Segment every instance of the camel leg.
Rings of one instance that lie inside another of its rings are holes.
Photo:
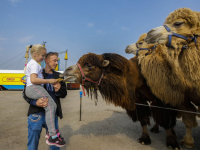
[[[151,144],[151,140],[147,129],[147,125],[143,125],[145,126],[142,126],[143,132],[142,131],[142,135],[138,140],[138,142],[142,144],[143,145],[147,145]]]
[[[192,128],[197,126],[198,124],[196,120],[196,116],[195,114],[182,112],[182,121],[185,125],[186,129],[186,133],[182,140],[179,142],[182,144],[186,147],[189,148],[193,148],[194,146],[194,140],[192,136]],[[197,111],[193,104],[191,104],[190,102],[183,108],[182,106],[182,110],[185,110],[195,112]]]
[[[166,146],[172,149],[180,149],[179,142],[178,144],[176,134],[173,128],[176,124],[176,116],[177,112],[176,111],[152,107],[151,109],[153,114],[153,117],[156,122],[157,123],[162,127],[165,129],[166,133]],[[170,108],[171,108],[171,106],[167,104],[164,104],[162,101],[158,100],[152,103],[153,106],[156,106]]]
[[[153,127],[152,127],[150,131],[154,133],[159,133],[159,124],[156,122]]]
[[[143,86],[139,88],[139,90],[147,99],[148,97],[148,100],[152,101],[150,102],[155,102],[156,101],[156,97],[151,93],[149,87],[148,87],[145,85],[143,85]],[[150,131],[154,133],[158,133],[159,131],[159,123],[156,122],[153,127],[153,129],[152,127]]]
[[[174,128],[168,128],[170,129],[165,129],[166,133],[166,143],[167,147],[171,149],[178,150],[180,149],[180,147],[176,139],[176,136],[174,136],[174,132],[175,133],[173,129]]]
[[[136,109],[134,110],[126,110],[128,115],[132,118],[133,122],[140,121],[140,123],[142,127],[142,135],[138,140],[138,142],[144,145],[148,145],[151,144],[151,140],[147,129],[147,125],[150,125],[150,114],[151,116],[150,108],[145,106],[136,105]],[[148,105],[146,104],[148,103],[144,100],[140,99],[135,102],[139,103]]]
[[[171,128],[171,132],[173,136],[174,135],[177,139],[176,133],[174,129],[175,128]]]
[[[152,107],[151,110],[154,119],[156,123],[163,127],[165,130],[167,135],[166,142],[167,147],[171,147],[173,149],[180,149],[179,143],[177,141],[176,135],[174,130],[173,128],[176,124],[176,118],[177,112],[175,111],[168,110],[157,108]],[[153,106],[157,106],[171,108],[171,106],[166,104],[160,100],[158,99],[152,94],[147,86],[143,86],[140,88],[140,92],[145,96],[151,101]]]
[[[186,147],[189,148],[193,148],[194,146],[194,140],[192,136],[192,127],[186,126],[186,133],[184,137],[183,136],[183,140],[180,141],[180,144],[182,144]]]
[[[147,124],[150,124],[149,116],[150,112],[147,116],[147,114],[145,115],[142,113],[146,112],[145,113],[149,111],[144,111],[143,109],[143,112],[140,113],[140,111],[142,111],[142,109],[139,109],[137,108],[142,106],[136,106],[136,109],[134,111],[126,110],[128,115],[132,118],[133,122],[140,121],[140,123],[142,127],[142,135],[138,140],[138,142],[144,145],[148,145],[151,144],[151,140],[147,129]]]

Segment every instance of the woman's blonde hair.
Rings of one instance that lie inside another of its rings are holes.
[[[45,49],[46,51],[46,49],[43,45],[39,44],[34,44],[36,45],[28,45],[26,48],[26,52],[25,56],[26,60],[24,71],[25,74],[26,71],[26,67],[29,56],[29,49],[30,51],[32,58],[34,53],[35,53],[39,54],[42,49]]]

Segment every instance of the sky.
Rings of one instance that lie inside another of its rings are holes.
[[[141,34],[145,33],[155,27],[162,25],[165,19],[170,13],[179,8],[187,7],[200,12],[200,0],[169,0],[165,1],[157,0],[0,0],[0,70],[23,70],[25,62],[25,57],[26,46],[29,45],[46,43],[47,52],[59,52],[68,50],[68,55],[67,66],[74,65],[82,55],[92,52],[97,54],[110,53],[117,53],[129,59],[135,55],[131,54],[126,54],[125,49],[128,45],[136,42]],[[60,54],[60,70],[65,70],[65,65],[64,54]]]

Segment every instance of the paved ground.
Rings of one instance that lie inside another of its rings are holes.
[[[96,107],[94,102],[89,98],[85,96],[83,98],[82,121],[79,121],[79,111],[80,105],[79,90],[68,90],[68,96],[64,99],[61,100],[64,117],[62,120],[59,120],[59,124],[61,132],[65,139],[67,143],[66,147],[65,147],[60,150],[136,150],[140,149],[147,150],[163,150],[167,149],[165,145],[165,131],[162,129],[160,129],[160,133],[150,133],[152,144],[148,146],[145,146],[138,143],[137,140],[141,135],[141,128],[139,122],[133,123],[124,110],[111,104],[107,105],[100,97]],[[28,104],[23,100],[21,95],[22,91],[0,91],[0,150],[27,150],[27,116]],[[193,130],[193,135],[195,142],[195,148],[191,150],[200,150],[200,128],[198,127]],[[184,124],[178,119],[176,129],[178,140],[181,140],[185,132]],[[45,142],[45,131],[43,131],[41,135],[39,150],[47,150],[48,148]],[[185,150],[187,148],[181,147],[181,149]]]

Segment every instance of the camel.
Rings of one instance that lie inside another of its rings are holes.
[[[148,45],[148,47],[152,46],[151,48],[144,48],[147,46],[146,43],[144,44],[143,45],[144,41],[145,37],[146,39],[147,33],[145,33],[141,35],[136,43],[131,44],[126,47],[125,52],[129,54],[131,54],[131,53],[137,56],[137,57],[146,56],[149,52],[154,45],[155,47],[155,44],[150,45],[150,46]],[[151,129],[150,131],[156,133],[160,132],[159,131],[159,127],[158,123],[154,123],[156,124]]]
[[[63,75],[66,77],[65,81],[69,82],[73,82],[82,83],[82,87],[86,88],[88,94],[97,98],[97,90],[100,92],[104,100],[108,103],[112,103],[116,106],[119,106],[125,109],[130,118],[134,121],[139,120],[143,130],[142,135],[138,140],[141,144],[150,144],[151,140],[147,129],[147,125],[150,124],[149,117],[150,111],[149,107],[143,107],[139,106],[135,107],[135,103],[147,104],[147,101],[151,101],[152,105],[164,107],[169,107],[173,108],[170,104],[165,104],[151,93],[150,89],[147,85],[143,77],[140,72],[137,57],[132,58],[129,60],[117,54],[111,53],[107,53],[99,55],[92,53],[88,53],[81,57],[76,65],[71,66],[66,69]],[[151,108],[151,112],[152,112],[155,120],[165,129],[166,133],[166,145],[174,149],[180,149],[179,145],[176,139],[175,131],[173,129],[176,123],[176,111],[162,109],[156,108]],[[94,89],[90,90],[92,86]],[[139,111],[141,113],[136,113]]]
[[[126,47],[125,52],[129,54],[131,53],[135,55],[136,55],[139,49],[143,43],[145,38],[146,38],[147,34],[148,33],[145,33],[141,35],[136,43],[131,44]]]
[[[139,64],[141,67],[141,73],[146,80],[147,84],[151,89],[152,93],[162,100],[165,104],[170,104],[176,108],[182,110],[190,111],[195,112],[197,111],[193,104],[190,101],[196,100],[200,98],[199,96],[194,93],[195,92],[188,90],[191,85],[185,80],[184,79],[182,75],[177,73],[174,73],[173,69],[170,65],[166,60],[167,54],[167,47],[164,45],[158,44],[154,51],[148,51],[148,55],[141,55],[141,57],[139,52],[138,60]],[[186,147],[190,148],[194,147],[194,141],[192,137],[192,128],[197,126],[196,115],[194,114],[179,112],[177,115],[178,118],[182,117],[182,121],[186,126],[186,134],[181,142],[182,145],[183,143]],[[150,49],[152,46],[144,42],[141,48],[145,48]],[[188,88],[183,88],[183,84],[185,87],[189,87]],[[160,76],[161,80],[157,80]],[[163,84],[159,84],[160,81]]]
[[[167,60],[173,68],[174,66],[174,71],[178,72],[182,72],[183,75],[186,80],[191,83],[193,87],[197,90],[198,94],[200,94],[200,39],[200,21],[199,17],[198,12],[195,12],[187,8],[182,8],[176,10],[169,15],[166,19],[164,23],[164,26],[162,26],[155,28],[148,32],[147,36],[144,40],[148,43],[152,43],[156,42],[164,44],[168,47],[168,60]],[[195,104],[199,106],[200,102],[200,101],[196,101]]]
[[[159,43],[159,45],[155,51],[154,55],[150,55],[146,57],[143,57],[138,61],[141,66],[141,72],[151,89],[152,93],[156,95],[159,98],[171,104],[176,107],[181,107],[185,110],[196,111],[196,108],[189,102],[192,101],[198,107],[200,103],[199,97],[200,93],[200,74],[199,65],[200,59],[199,55],[200,45],[200,38],[198,37],[200,30],[199,13],[186,8],[183,8],[176,10],[167,17],[163,26],[155,28],[148,32],[147,36],[144,40],[148,43]],[[186,126],[186,134],[181,142],[188,148],[194,147],[194,141],[192,137],[192,128],[197,126],[195,115],[183,113],[183,121]],[[158,87],[162,87],[161,89]]]
[[[157,52],[161,48],[156,49],[156,47],[157,43],[155,44],[147,44],[144,40],[147,34],[142,34],[139,38],[139,40],[135,43],[128,46],[127,47],[125,51],[126,52],[130,53],[137,54],[137,58],[140,60],[142,59],[151,53],[154,53],[155,50],[155,48]],[[197,124],[196,120],[196,116],[194,114],[190,114],[179,112],[177,115],[178,119],[180,117],[182,117],[183,124],[184,123],[189,127],[186,127],[187,129],[185,137],[189,137],[190,138],[185,138],[180,142],[183,144],[187,147],[189,148],[194,147],[194,142],[191,134],[190,134],[192,131],[192,127],[195,127]],[[190,111],[190,110],[195,111],[197,110],[189,102],[189,106],[191,106],[191,108],[187,107],[185,108],[185,106],[184,105],[180,107],[179,105],[179,109],[187,109],[186,108]],[[150,131],[159,131],[159,127],[157,122]],[[162,89],[161,92],[161,93],[163,92],[167,94],[167,88],[171,88],[170,86],[165,88],[159,87]],[[192,122],[190,124],[186,123],[188,122]],[[155,54],[156,55],[158,55],[158,52]],[[149,73],[153,71],[148,70],[150,71]],[[176,93],[177,93],[176,89],[175,92]],[[156,57],[159,58],[159,57],[160,56]],[[182,93],[183,95],[185,94],[183,93]],[[185,98],[184,95],[183,97]],[[153,50],[152,48],[153,46]],[[174,90],[173,88],[172,90]],[[162,96],[161,98],[163,98]],[[168,101],[167,102],[168,104]]]

